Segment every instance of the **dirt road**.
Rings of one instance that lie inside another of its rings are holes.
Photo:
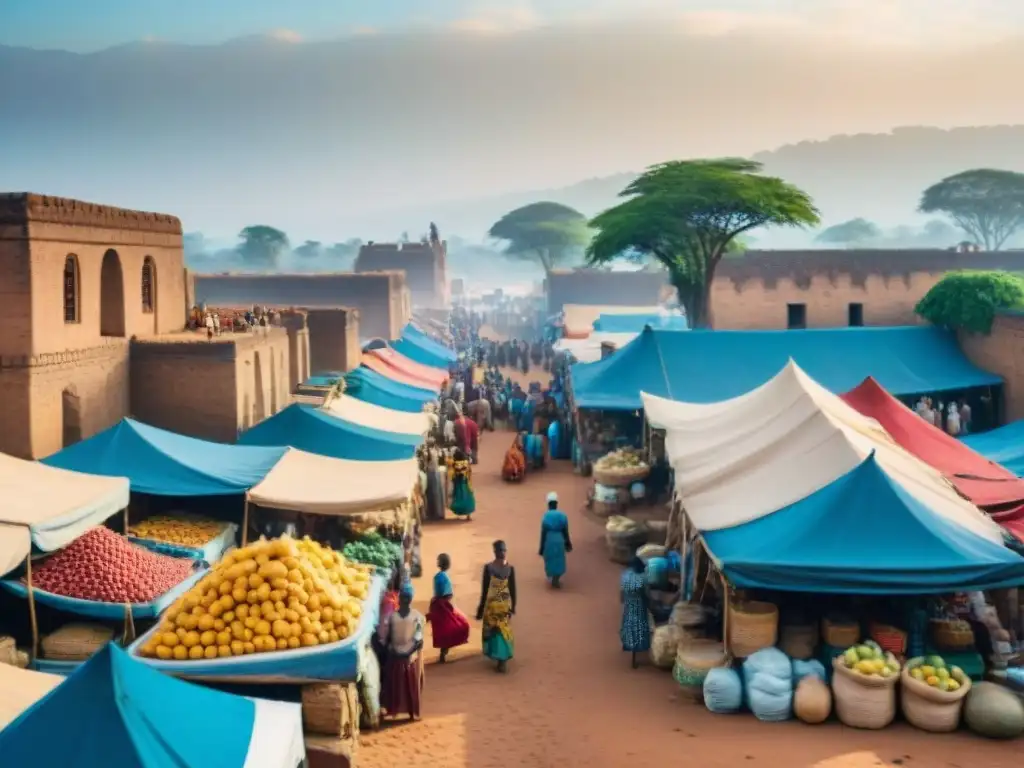
[[[359,768],[620,768],[691,766],[698,768],[870,768],[900,765],[915,768],[997,768],[1019,764],[1020,744],[991,743],[965,734],[927,735],[901,724],[879,732],[856,731],[833,723],[815,727],[798,723],[762,724],[749,714],[721,716],[676,698],[671,674],[647,666],[634,671],[619,644],[618,566],[607,560],[601,526],[581,511],[588,485],[561,461],[516,485],[503,484],[498,473],[512,433],[486,433],[474,477],[478,511],[471,522],[452,520],[427,525],[423,547],[424,577],[416,581],[416,608],[426,613],[436,555],[443,551],[452,556],[456,603],[471,616],[479,599],[481,567],[490,557],[492,540],[507,540],[510,560],[516,566],[519,604],[515,620],[516,656],[507,675],[499,675],[481,655],[478,622],[469,645],[454,651],[447,665],[439,665],[428,641],[424,718],[416,723],[399,722],[377,733],[364,733],[358,755]],[[570,519],[574,548],[563,590],[555,592],[547,585],[538,553],[540,520],[547,491],[556,490]]]

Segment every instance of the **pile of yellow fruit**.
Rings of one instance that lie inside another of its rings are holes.
[[[885,652],[874,641],[868,640],[862,644],[850,647],[843,653],[843,661],[847,668],[862,675],[889,678],[898,676],[900,669],[900,664],[892,653]]]
[[[286,536],[273,540],[261,540],[229,553],[192,589],[163,614],[159,627],[141,649],[141,655],[162,660],[212,659],[333,643],[348,637],[356,630],[370,583],[371,567],[347,561],[342,554],[307,538],[296,540]]]
[[[948,667],[943,659],[938,656],[929,656],[911,660],[908,664],[909,674],[916,680],[923,682],[929,686],[945,692],[954,692],[960,689],[965,681],[965,673],[957,666]]]
[[[178,518],[166,516],[153,516],[129,528],[129,535],[138,538],[173,544],[185,547],[203,547],[222,532],[225,527],[225,523],[198,517],[192,518]]]

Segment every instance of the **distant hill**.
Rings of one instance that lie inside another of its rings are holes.
[[[821,209],[825,226],[858,217],[869,219],[887,228],[924,223],[916,211],[922,189],[941,178],[972,167],[994,167],[1024,172],[1024,125],[943,129],[928,127],[900,127],[888,133],[833,136],[825,141],[805,141],[752,155],[765,166],[765,172],[782,177],[808,191]],[[562,188],[522,192],[443,205],[434,215],[450,229],[468,234],[481,231],[506,211],[536,200],[550,200],[572,206],[590,216],[615,203],[617,196],[637,173],[625,173],[587,180]],[[809,236],[780,233],[756,233],[759,246],[771,246],[773,242],[797,246]]]

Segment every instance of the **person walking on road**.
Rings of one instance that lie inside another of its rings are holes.
[[[448,574],[451,564],[449,555],[441,552],[437,559],[438,571],[433,578],[433,594],[426,618],[432,626],[432,634],[433,646],[440,650],[440,662],[445,663],[450,649],[468,643],[470,631],[470,624],[467,618],[454,604],[452,583]]]
[[[639,666],[637,654],[648,652],[651,647],[651,631],[648,615],[647,587],[645,574],[646,568],[644,561],[634,556],[629,567],[622,575],[620,585],[620,598],[622,605],[622,617],[620,629],[620,636],[623,650],[632,654],[632,666],[635,670]]]
[[[514,655],[514,638],[511,626],[511,620],[515,613],[517,600],[516,592],[515,569],[509,562],[507,556],[507,547],[504,541],[498,540],[493,543],[494,560],[483,567],[481,597],[476,616],[482,623],[483,652],[486,657],[497,663],[497,671],[503,673],[507,671],[507,665]]]
[[[540,550],[539,555],[544,559],[545,574],[553,587],[557,589],[561,587],[561,579],[566,573],[566,554],[572,551],[572,545],[569,533],[569,525],[567,515],[558,509],[559,502],[557,493],[551,491],[547,496],[547,510],[542,518],[541,525]]]

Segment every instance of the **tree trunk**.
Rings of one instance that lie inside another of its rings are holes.
[[[704,328],[705,306],[702,286],[694,284],[690,276],[677,270],[670,270],[670,283],[676,288],[679,302],[683,305],[686,311],[688,325],[692,328]]]

